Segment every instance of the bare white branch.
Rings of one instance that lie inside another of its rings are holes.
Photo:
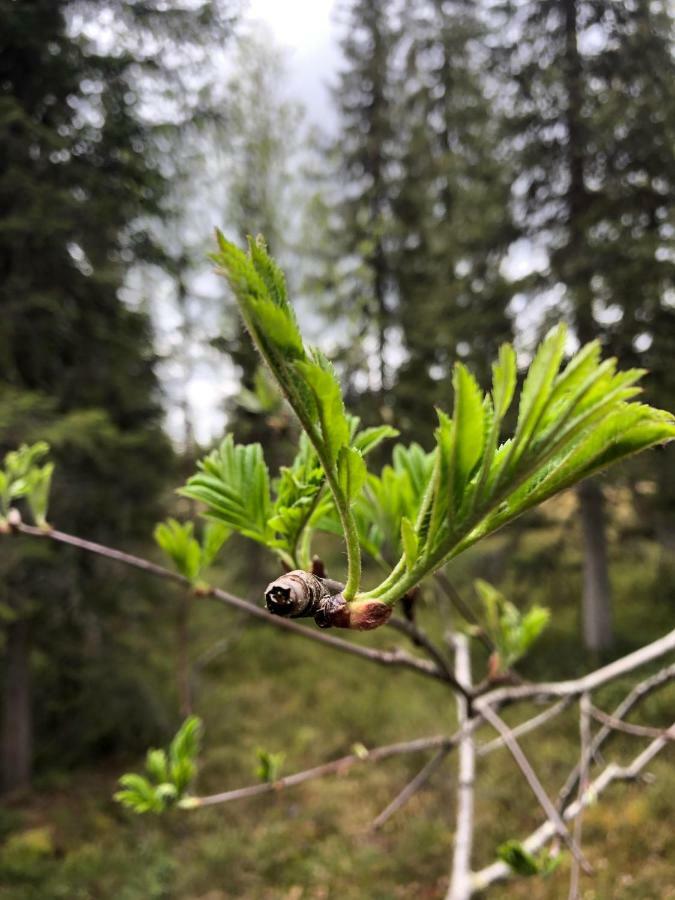
[[[580,749],[579,766],[580,775],[579,782],[579,800],[587,788],[591,759],[589,751],[592,737],[590,715],[591,705],[590,696],[585,692],[581,697],[579,707],[579,714]],[[570,886],[567,900],[579,900],[580,865],[575,857],[572,861],[570,877]],[[577,845],[581,847],[583,820],[583,806],[580,804],[578,813],[574,820],[574,839]]]
[[[474,701],[475,710],[481,711],[486,705],[497,706],[506,703],[537,697],[554,697],[579,696],[585,692],[589,693],[607,683],[675,650],[675,628],[672,631],[653,642],[621,658],[578,679],[555,682],[546,682],[497,688],[484,694]]]
[[[562,818],[550,799],[529,761],[514,737],[512,732],[494,710],[486,706],[482,711],[484,717],[500,734],[535,796],[544,810],[556,832],[566,843],[575,857],[586,871],[588,866]]]
[[[400,809],[428,782],[450,751],[451,747],[442,747],[425,765],[417,774],[373,821],[371,828],[375,830],[380,828]]]
[[[470,730],[460,738],[459,749],[456,828],[450,883],[445,900],[468,900],[471,896],[471,857],[473,842],[474,816],[475,749],[473,735]],[[470,686],[472,681],[470,652],[467,637],[461,634],[454,634],[453,639],[455,650],[455,678],[459,683]],[[464,697],[457,695],[458,722],[461,729],[468,723],[470,712],[468,704]]]

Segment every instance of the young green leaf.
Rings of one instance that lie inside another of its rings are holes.
[[[405,516],[401,521],[401,539],[407,569],[411,570],[417,561],[418,551],[418,539],[411,521]]]
[[[280,776],[283,763],[286,755],[282,752],[274,753],[258,748],[256,752],[258,763],[256,767],[256,774],[260,781],[268,783],[277,781]]]
[[[343,446],[338,457],[338,478],[340,487],[348,501],[352,501],[366,482],[367,470],[363,457],[359,451],[350,447]]]
[[[346,414],[340,386],[332,366],[323,355],[315,350],[312,361],[297,363],[296,368],[302,374],[313,393],[319,417],[322,438],[328,461],[334,465],[341,449],[350,443],[350,427]]]
[[[178,572],[190,581],[195,581],[199,574],[201,566],[201,550],[199,544],[193,535],[193,526],[192,522],[180,523],[172,517],[157,525],[154,531],[154,537],[157,544],[172,561]]]
[[[204,528],[201,541],[201,569],[204,569],[211,565],[222,547],[231,535],[232,531],[225,523],[217,521],[208,521]]]
[[[474,378],[462,364],[456,364],[453,375],[453,382],[455,394],[454,409],[454,440],[452,448],[451,477],[453,496],[453,510],[459,510],[471,475],[482,455],[484,442],[484,425],[483,396]]]
[[[258,542],[269,545],[273,538],[268,522],[271,511],[271,504],[268,471],[264,461],[262,449],[259,444],[245,445],[235,445],[232,436],[228,435],[220,446],[198,464],[199,472],[191,477],[179,493],[204,503],[206,507],[205,515]]]

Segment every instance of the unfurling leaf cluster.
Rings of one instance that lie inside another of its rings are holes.
[[[44,440],[31,445],[23,445],[17,450],[8,452],[5,457],[3,467],[0,471],[0,526],[6,524],[13,502],[21,498],[25,498],[36,525],[42,528],[47,527],[47,515],[51,483],[54,467],[53,463],[48,462],[43,465],[38,465],[49,451],[49,446]]]
[[[205,569],[211,565],[222,546],[233,531],[221,522],[213,521],[207,523],[203,530],[200,543],[194,536],[194,526],[192,522],[181,522],[169,517],[165,522],[159,523],[154,530],[154,537],[157,544],[172,562],[178,572],[195,585]]]
[[[506,670],[524,656],[543,631],[550,619],[550,610],[535,604],[525,612],[522,612],[492,585],[478,578],[475,582],[475,588],[483,604],[485,630],[493,643],[499,658],[500,667]]]
[[[341,534],[346,544],[348,567],[345,600],[376,600],[390,605],[452,558],[537,504],[618,460],[675,437],[674,417],[636,401],[643,370],[618,371],[615,359],[601,360],[598,342],[587,345],[565,362],[566,329],[562,325],[551,331],[538,348],[517,397],[518,376],[515,353],[511,345],[503,345],[493,366],[491,390],[485,394],[465,366],[458,362],[452,376],[453,415],[439,409],[434,449],[428,453],[417,445],[393,447],[392,462],[377,474],[368,471],[365,456],[374,444],[397,434],[389,426],[358,432],[358,423],[346,411],[338,379],[330,363],[318,350],[306,349],[286,293],[285,278],[259,238],[244,252],[218,235],[219,251],[212,259],[230,284],[251,337],[304,431],[295,460],[271,482],[260,445],[236,446],[230,436],[201,465],[182,492],[205,503],[207,516],[274,550],[290,568],[306,568],[311,557],[311,538],[317,529]],[[544,624],[541,610],[515,620],[503,601],[497,619],[506,657],[514,659]],[[382,582],[370,591],[361,592],[361,551],[368,553],[388,571]],[[513,405],[517,409],[514,434],[505,438],[502,427]]]
[[[257,763],[255,773],[261,782],[269,783],[277,781],[280,777],[281,771],[285,758],[285,753],[281,752],[270,752],[259,747],[256,751]]]
[[[162,749],[150,749],[146,755],[145,768],[146,774],[126,773],[118,780],[122,789],[115,794],[115,799],[138,814],[147,812],[160,813],[175,807],[189,807],[191,803],[189,789],[197,773],[197,758],[200,748],[202,725],[201,720],[194,715],[186,719],[166,750]]]
[[[553,856],[546,849],[535,855],[529,852],[518,840],[510,840],[500,845],[497,851],[497,856],[509,866],[515,874],[527,877],[538,875],[546,877],[552,873],[559,866],[561,855]]]

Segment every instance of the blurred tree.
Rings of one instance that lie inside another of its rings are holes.
[[[324,154],[332,171],[324,183],[324,194],[317,206],[320,237],[319,253],[322,263],[311,282],[309,290],[321,297],[330,316],[348,330],[341,340],[347,360],[346,373],[352,408],[365,413],[364,405],[358,401],[359,393],[376,400],[381,414],[388,415],[384,404],[390,383],[393,289],[390,254],[391,245],[393,183],[398,124],[395,117],[394,66],[400,33],[394,20],[393,0],[357,0],[342,7],[344,35],[341,45],[345,63],[333,95],[338,110],[338,134]]]
[[[118,295],[128,268],[143,259],[162,263],[163,254],[148,235],[148,217],[160,215],[169,184],[171,139],[199,107],[188,70],[197,63],[201,44],[229,27],[215,3],[176,4],[169,10],[161,2],[69,2],[62,0],[0,2],[0,254],[2,329],[0,333],[0,444],[7,447],[41,434],[54,444],[59,469],[52,512],[94,539],[115,543],[149,533],[171,465],[172,453],[162,430],[162,412],[153,365],[152,336],[146,316],[122,303]],[[66,750],[73,758],[85,747],[105,747],[116,733],[141,741],[153,724],[143,697],[150,675],[136,683],[128,636],[117,634],[115,611],[132,600],[140,618],[138,580],[113,588],[104,570],[85,561],[48,551],[36,556],[19,542],[0,564],[6,664],[3,682],[2,786],[8,790],[28,783],[32,757],[32,707],[38,713],[37,728],[49,729],[51,750]],[[39,703],[32,703],[30,680],[32,668]],[[121,709],[106,703],[113,693],[123,698]],[[32,666],[31,647],[39,650],[40,667]],[[88,729],[81,726],[86,708]]]
[[[500,268],[514,233],[509,214],[510,173],[499,152],[500,135],[481,73],[485,60],[481,48],[482,28],[475,5],[464,0],[378,3],[361,1],[348,5],[343,46],[345,65],[335,92],[340,127],[331,151],[336,175],[320,206],[324,267],[312,289],[327,293],[334,318],[349,321],[352,329],[344,339],[353,405],[367,417],[375,395],[382,416],[393,417],[407,435],[430,441],[433,425],[420,415],[420,398],[447,405],[449,398],[448,378],[454,360],[461,356],[482,376],[498,345],[512,336],[507,310],[512,291]]]
[[[420,398],[447,407],[449,378],[453,362],[460,357],[487,383],[489,361],[496,356],[499,344],[513,337],[507,309],[512,290],[500,269],[514,232],[509,215],[510,173],[498,149],[499,133],[480,72],[484,62],[480,41],[484,37],[475,4],[465,0],[404,3],[401,44],[403,63],[398,78],[400,165],[394,202],[395,232],[392,267],[398,295],[396,313],[406,358],[397,371],[394,390],[399,425],[419,439],[431,426],[420,413]]]
[[[283,54],[275,45],[273,36],[257,25],[255,30],[239,37],[235,57],[234,74],[228,82],[228,116],[221,181],[225,189],[221,214],[242,244],[251,235],[263,234],[271,253],[282,260],[288,260],[294,249],[292,236],[298,227],[296,212],[298,184],[293,164],[297,159],[302,108],[284,97],[286,70]],[[267,404],[259,395],[264,390],[260,362],[238,313],[234,299],[229,297],[221,333],[216,344],[237,367],[241,392],[233,396],[227,408],[228,425],[241,441],[254,442],[268,437],[270,424],[276,422],[282,432],[288,424],[281,412],[281,399],[273,386]],[[272,449],[272,469],[281,461],[278,444]]]
[[[566,317],[573,323],[579,341],[597,338],[626,365],[647,365],[656,393],[672,391],[673,324],[672,201],[675,172],[672,150],[675,127],[675,65],[672,52],[672,15],[666,3],[641,0],[618,4],[607,0],[501,0],[487,4],[493,33],[495,73],[501,80],[506,127],[521,171],[513,194],[525,236],[548,251],[548,265],[532,276],[530,298],[546,297],[551,318]],[[610,583],[608,575],[602,492],[598,482],[588,482],[578,491],[585,546],[583,615],[585,644],[596,651],[607,648],[612,640]]]

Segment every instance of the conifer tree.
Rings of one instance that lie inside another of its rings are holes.
[[[170,172],[161,160],[156,135],[161,130],[165,144],[174,126],[141,117],[141,100],[164,98],[174,123],[185,121],[190,107],[181,103],[180,69],[162,82],[164,56],[198,44],[201,29],[218,23],[219,14],[206,3],[167,9],[160,3],[28,0],[0,3],[0,205],[2,225],[0,240],[0,450],[34,438],[37,433],[51,441],[61,469],[54,491],[54,514],[68,516],[97,541],[146,534],[158,513],[158,501],[170,468],[171,452],[162,430],[162,410],[153,365],[152,335],[146,317],[122,303],[119,295],[128,266],[145,259],[161,261],[161,252],[147,236],[144,220],[161,212]],[[76,756],[84,745],[102,747],[115,731],[139,740],[148,708],[110,708],[105,718],[90,716],[91,732],[85,735],[78,723],[85,704],[97,712],[126,675],[118,659],[124,645],[113,626],[115,611],[134,596],[134,585],[112,587],[101,568],[64,559],[63,554],[32,555],[20,542],[3,560],[0,581],[6,621],[3,708],[3,787],[24,785],[30,777],[32,711],[39,713],[36,728],[50,728],[50,745]],[[31,699],[31,647],[38,647],[45,661],[35,687],[39,702]],[[120,42],[108,52],[95,45],[104,21]],[[149,34],[162,36],[161,50],[147,50]],[[141,696],[138,686],[126,697]]]
[[[509,173],[498,152],[498,134],[480,71],[483,62],[483,29],[477,17],[475,4],[460,0],[451,3],[428,0],[404,3],[401,46],[402,66],[399,74],[400,172],[394,204],[396,231],[394,269],[398,296],[397,317],[407,358],[397,373],[395,393],[400,426],[419,436],[425,428],[419,414],[419,396],[443,403],[453,362],[461,358],[485,379],[488,365],[500,344],[511,337],[511,324],[506,310],[511,293],[500,267],[513,233],[508,210]]]
[[[498,50],[494,55],[506,98],[505,119],[521,171],[515,194],[525,233],[548,252],[548,267],[532,279],[533,299],[553,288],[552,316],[569,318],[581,343],[596,337],[626,365],[648,365],[656,375],[655,382],[665,387],[670,378],[666,361],[672,333],[672,304],[667,303],[673,272],[668,253],[668,208],[673,189],[672,135],[675,124],[675,94],[673,90],[672,19],[665,4],[636,0],[621,4],[602,0],[520,0],[488,4]],[[582,523],[585,536],[584,634],[588,646],[601,650],[611,643],[610,597],[601,491],[592,481],[580,489]]]
[[[323,266],[313,285],[318,296],[328,297],[326,305],[333,317],[341,320],[349,331],[342,344],[347,347],[347,377],[353,401],[364,388],[382,410],[390,380],[390,344],[394,291],[389,254],[392,228],[392,168],[397,137],[393,72],[399,35],[394,17],[394,3],[390,0],[356,0],[344,7],[343,68],[334,92],[338,115],[338,134],[329,151],[334,171],[334,194],[326,199],[328,208],[321,237]]]

